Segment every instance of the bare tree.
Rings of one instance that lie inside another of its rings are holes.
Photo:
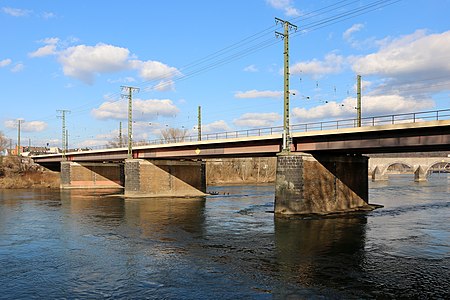
[[[118,148],[127,147],[128,143],[128,137],[126,136],[122,136],[122,138],[120,141],[119,137],[116,137],[112,140],[107,142],[106,148]]]
[[[180,142],[184,141],[188,131],[186,130],[188,129],[171,128],[161,129],[161,134],[164,141],[169,143],[174,142]]]

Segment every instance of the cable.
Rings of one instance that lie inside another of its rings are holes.
[[[170,72],[153,79],[142,82],[138,86],[146,83],[159,81],[170,78],[172,81],[178,82],[186,80],[204,72],[214,69],[262,50],[281,42],[272,38],[264,40],[255,44],[251,44],[265,36],[270,31],[275,27],[271,26],[257,33],[243,39],[235,43],[184,66],[180,70],[193,70],[185,74],[174,74],[174,72]],[[391,1],[393,0],[382,0],[372,2],[359,8],[351,10],[304,25],[300,26],[300,31],[296,34],[292,36],[302,35],[307,33],[348,19],[401,1],[401,0]],[[338,2],[308,13],[300,17],[292,18],[295,19],[303,17],[303,20],[311,19],[337,9],[345,7],[360,1],[340,1]],[[91,108],[80,110],[78,108],[86,107],[91,104],[87,103],[83,105],[73,108],[72,107],[73,115],[78,115],[90,110]],[[119,95],[121,93],[113,93],[111,97]],[[121,100],[120,99],[109,101],[113,103]],[[235,52],[232,51],[245,47],[245,48]],[[144,94],[150,92],[148,89]],[[151,89],[156,88],[153,85]]]

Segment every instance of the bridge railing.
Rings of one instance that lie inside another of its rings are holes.
[[[443,110],[426,111],[410,113],[396,114],[361,118],[361,126],[366,127],[384,125],[390,125],[406,123],[414,123],[427,121],[450,120],[450,109]],[[206,140],[229,139],[234,138],[271,135],[275,134],[279,134],[283,132],[283,126],[276,126],[274,127],[269,127],[232,131],[202,134],[201,139]],[[347,119],[298,124],[290,125],[291,132],[301,132],[318,131],[351,128],[356,128],[358,123],[356,118]],[[180,137],[168,139],[158,139],[134,142],[132,146],[142,146],[149,145],[168,144],[180,142],[193,142],[198,141],[198,135]],[[108,148],[107,144],[102,146],[90,147],[92,149],[99,149]]]

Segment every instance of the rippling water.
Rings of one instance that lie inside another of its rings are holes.
[[[126,200],[109,196],[102,191],[0,190],[0,299],[65,298],[234,299],[239,298],[276,299],[298,299],[417,298],[422,299],[449,298],[450,274],[450,177],[434,175],[428,183],[414,183],[410,176],[393,176],[389,182],[370,183],[370,203],[384,204],[384,208],[368,213],[320,219],[310,218],[273,219],[274,186],[235,186],[209,187],[220,194],[202,199],[150,199]]]

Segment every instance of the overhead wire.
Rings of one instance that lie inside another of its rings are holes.
[[[197,75],[245,57],[281,42],[272,38],[260,41],[256,44],[252,44],[267,35],[276,25],[267,28],[241,40],[233,44],[192,62],[180,68],[181,71],[195,69],[185,74],[179,74],[178,77],[173,79],[176,82],[184,81]],[[359,8],[348,11],[306,24],[299,26],[299,31],[291,36],[303,35],[307,33],[365,13],[399,2],[400,0],[379,0],[370,3]],[[325,14],[331,11],[345,7],[360,1],[353,1],[343,0],[292,19],[293,20],[303,17],[303,20],[311,19]],[[173,72],[162,75],[156,78],[142,82],[138,86],[148,83],[159,81],[173,77]],[[74,116],[93,109],[89,108],[78,110],[91,104],[86,104],[71,109]],[[118,97],[121,93],[112,93],[111,98]],[[110,102],[116,102],[122,99],[110,100]],[[235,52],[232,51],[245,47],[245,48]],[[200,67],[196,69],[193,67]]]

